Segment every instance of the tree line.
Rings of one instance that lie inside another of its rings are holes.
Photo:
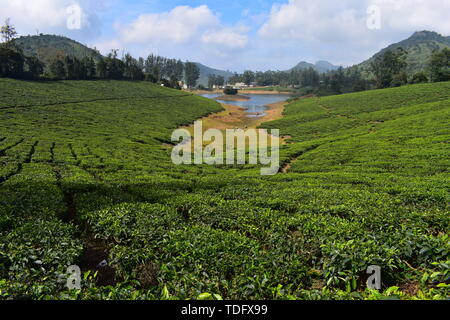
[[[343,69],[342,67],[337,70],[321,74],[311,67],[306,69],[293,69],[289,71],[272,71],[260,72],[246,71],[242,74],[236,74],[228,79],[229,83],[243,83],[247,85],[253,84],[257,86],[276,86],[296,88],[305,88],[314,91],[321,91],[336,94],[353,91],[365,90],[369,84],[363,78],[360,71],[355,67]]]
[[[208,85],[209,89],[211,89],[216,86],[221,87],[225,85],[226,81],[225,82],[225,77],[223,76],[212,74],[211,73],[208,77]]]
[[[135,59],[128,53],[119,59],[117,50],[112,50],[107,56],[87,57],[80,59],[72,55],[56,57],[47,65],[35,57],[28,57],[14,41],[18,34],[8,18],[0,30],[3,42],[0,46],[0,77],[31,79],[47,78],[72,80],[109,79],[144,80],[162,84],[169,87],[180,88],[180,83],[184,80],[188,88],[195,88],[200,75],[199,67],[194,63],[171,59],[151,54],[146,58]],[[226,81],[223,76],[209,75],[208,82],[209,89],[215,86],[224,86],[227,82],[231,84],[242,83],[249,85],[254,84],[258,86],[282,86],[296,88],[303,88],[307,91],[322,94],[337,94],[379,88],[395,87],[411,83],[450,81],[450,49],[446,48],[434,52],[429,62],[428,70],[411,75],[407,74],[406,51],[400,48],[396,50],[389,50],[374,59],[367,70],[372,77],[370,81],[357,66],[335,70],[321,74],[312,68],[304,69],[293,69],[289,71],[277,71],[255,72],[248,70],[241,74],[236,73]]]
[[[120,59],[118,55],[118,50],[113,50],[105,57],[99,55],[95,57],[91,56],[80,59],[73,55],[58,56],[53,58],[48,65],[34,57],[25,56],[22,49],[13,41],[18,35],[8,18],[0,31],[3,41],[0,45],[0,77],[6,77],[22,79],[32,79],[49,78],[61,80],[89,80],[93,79],[136,80],[144,80],[156,83],[160,83],[166,86],[180,89],[180,83],[184,80],[189,89],[195,87],[200,75],[200,71],[197,65],[191,62],[184,63],[180,60],[167,58],[152,54],[145,58],[134,59],[128,52]]]
[[[407,53],[404,49],[400,48],[394,51],[388,50],[383,54],[376,57],[370,64],[368,69],[369,77],[363,75],[361,70],[356,66],[345,68],[341,68],[321,74],[313,68],[303,69],[293,69],[289,71],[277,71],[255,72],[248,70],[241,74],[236,73],[227,80],[231,84],[242,83],[249,85],[253,84],[257,86],[276,86],[296,88],[305,88],[310,91],[321,94],[338,94],[350,92],[362,91],[370,89],[379,89],[417,83],[431,82],[450,81],[450,49],[446,48],[434,52],[429,62],[428,70],[419,72],[413,75],[408,75],[406,71],[408,66],[406,61]],[[372,75],[372,80],[367,79]]]
[[[407,51],[401,48],[394,50],[388,50],[383,54],[376,57],[370,64],[370,70],[374,77],[375,87],[380,89],[392,87],[396,87],[408,84],[412,84],[433,82],[450,81],[450,49],[446,48],[434,51],[429,61],[427,70],[418,72],[412,75],[408,75],[406,70],[408,66],[406,59],[407,57]]]

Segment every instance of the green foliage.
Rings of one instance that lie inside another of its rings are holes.
[[[66,77],[66,73],[64,61],[57,59],[53,61],[50,66],[50,71],[52,75],[55,79],[65,79]]]
[[[435,52],[431,57],[430,61],[431,81],[433,82],[450,81],[450,48],[445,48],[440,51]]]
[[[371,72],[375,75],[376,87],[380,89],[384,88],[400,86],[407,83],[406,68],[407,67],[406,58],[407,52],[401,48],[400,48],[395,51],[396,52],[388,50],[384,54],[377,57],[375,59],[371,64],[370,67]]]
[[[47,67],[46,71],[49,71],[49,68],[53,61],[63,59],[66,55],[77,59],[81,61],[85,58],[93,59],[97,64],[101,56],[98,51],[89,48],[75,41],[62,36],[50,35],[41,35],[37,36],[23,36],[13,40],[14,45],[20,48],[24,53],[27,56],[39,58]]]
[[[398,43],[395,43],[382,50],[366,61],[358,65],[357,67],[366,79],[370,79],[370,65],[376,58],[385,54],[388,50],[395,51],[400,48],[401,48],[407,52],[406,59],[407,66],[406,71],[407,75],[412,77],[415,73],[428,71],[429,67],[429,62],[431,57],[435,51],[439,51],[445,48],[450,48],[450,38],[441,35],[435,32],[425,31],[421,31],[415,33],[409,38]]]
[[[0,47],[0,77],[4,77],[19,78],[22,76],[24,71],[23,68],[25,61],[25,59],[23,55],[16,51],[5,47]]]
[[[195,63],[187,62],[185,64],[185,77],[187,86],[191,88],[195,87],[198,79],[200,78],[200,69]]]
[[[411,82],[414,84],[423,83],[427,83],[430,81],[425,73],[426,72],[417,72],[413,77]]]
[[[170,139],[173,129],[192,123],[195,119],[222,110],[217,102],[145,82],[90,81],[27,82],[0,78],[2,93],[0,104],[0,289],[1,299],[321,299],[445,299],[449,297],[450,221],[448,215],[448,151],[450,108],[450,82],[415,85],[336,96],[297,100],[289,104],[282,119],[264,124],[265,128],[279,128],[287,143],[281,150],[282,165],[288,165],[287,173],[263,178],[257,166],[175,166],[170,159]],[[94,244],[100,247],[114,273],[111,286],[99,285],[102,271],[82,264]],[[64,287],[64,273],[71,263],[83,266],[82,290],[69,291]],[[382,268],[382,291],[368,290],[365,284],[367,266],[375,264]]]
[[[223,76],[212,74],[211,73],[208,77],[208,88],[211,89],[215,86],[223,86],[225,83],[225,79]]]
[[[10,20],[8,17],[5,21],[5,23],[0,29],[0,33],[2,37],[3,40],[7,43],[14,39],[17,35],[17,33],[14,27],[14,26],[11,25]]]

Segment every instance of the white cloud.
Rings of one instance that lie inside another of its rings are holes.
[[[66,9],[70,4],[70,1],[42,0],[31,1],[23,0],[0,0],[1,12],[2,17],[10,17],[17,24],[21,26],[21,28],[34,28],[53,27],[64,26],[67,18]]]
[[[270,42],[268,46],[293,49],[297,48],[299,52],[314,52],[318,59],[327,59],[333,62],[347,64],[357,63],[367,58],[390,43],[402,40],[409,36],[415,31],[427,30],[436,31],[445,35],[450,34],[450,20],[447,15],[450,10],[450,0],[351,0],[336,2],[325,0],[308,1],[304,0],[290,0],[286,3],[273,5],[269,17],[257,31],[261,41]],[[370,30],[367,26],[368,15],[367,10],[372,5],[377,5],[381,10],[381,30]]]
[[[450,11],[450,0],[373,0],[373,4],[380,6],[382,10],[382,19],[386,27],[395,30],[409,30],[413,27],[416,31],[427,30],[431,30],[448,35],[450,32],[450,20],[447,15]]]
[[[117,48],[126,49],[144,56],[153,53],[185,59],[194,59],[203,61],[212,56],[226,57],[236,51],[246,48],[248,41],[248,28],[240,23],[233,26],[226,26],[221,23],[220,16],[212,11],[208,6],[202,5],[197,7],[183,6],[176,7],[169,11],[160,13],[148,13],[142,14],[129,23],[116,23],[116,28],[118,35],[117,39],[96,44],[98,48],[103,48],[110,44],[114,44]]]
[[[18,32],[22,35],[35,34],[37,30],[42,33],[58,33],[84,35],[89,35],[92,33],[98,33],[99,22],[95,14],[96,9],[104,2],[100,1],[95,4],[87,0],[81,0],[77,1],[71,0],[0,0],[0,18],[2,22],[7,18],[11,18],[12,24],[16,26]],[[68,21],[71,17],[71,13],[67,9],[74,4],[80,8],[80,29],[75,31],[68,28]]]
[[[164,47],[169,42],[173,42],[169,45],[177,44],[182,45],[188,43],[197,43],[213,49],[223,48],[228,49],[242,49],[248,44],[248,36],[245,34],[248,30],[240,26],[234,28],[222,26],[218,15],[214,14],[205,4],[198,7],[182,6],[176,7],[168,12],[149,14],[143,14],[129,24],[117,24],[116,28],[118,29],[121,35],[121,40],[125,43],[150,43],[154,46]]]
[[[432,30],[448,36],[450,32],[450,20],[447,15],[450,10],[450,0],[346,0],[342,1],[322,0],[275,0],[281,3],[273,6],[271,12],[259,10],[258,4],[266,0],[255,1],[250,10],[240,7],[235,16],[241,22],[234,24],[227,24],[222,16],[205,5],[195,6],[179,6],[165,12],[153,13],[145,11],[153,1],[147,0],[138,9],[120,10],[123,1],[109,0],[0,0],[0,23],[9,16],[20,35],[35,34],[37,30],[42,33],[62,34],[97,47],[105,54],[113,48],[128,51],[137,56],[153,53],[175,58],[194,60],[220,68],[238,68],[277,69],[288,68],[302,60],[328,60],[337,64],[359,63],[389,44],[405,39],[415,31]],[[81,31],[67,29],[68,7],[78,3],[82,10]],[[367,25],[367,8],[371,5],[378,5],[381,9],[381,30],[368,30]],[[123,22],[105,26],[107,34],[100,36],[100,16],[108,23],[114,18]],[[141,14],[130,20],[125,20],[134,12]]]
[[[107,40],[103,41],[100,41],[93,44],[88,45],[93,48],[95,47],[100,53],[105,55],[109,54],[112,50],[123,50],[123,45],[117,40]]]
[[[122,37],[125,42],[169,41],[173,41],[177,43],[183,43],[189,41],[195,37],[206,28],[219,25],[219,20],[207,6],[203,5],[196,8],[185,6],[179,6],[168,12],[156,14],[143,14],[131,23],[127,25],[119,25],[119,29],[121,33]]]
[[[232,49],[241,49],[246,47],[248,43],[248,37],[234,31],[230,29],[224,29],[217,31],[213,31],[203,34],[202,39],[203,44],[212,44],[221,47],[221,46]]]
[[[306,1],[302,0],[290,0],[285,4],[273,6],[269,19],[259,30],[259,35],[266,38],[274,38],[286,40],[331,41],[341,41],[345,39],[354,40],[356,36],[360,36],[359,40],[364,41],[378,34],[368,29],[366,24],[368,17],[366,10],[370,5],[378,5],[381,10],[382,26],[381,33],[385,32],[414,31],[427,29],[443,33],[450,33],[450,19],[447,18],[450,11],[450,1],[434,0],[376,0],[348,1],[337,3],[332,3],[327,0]]]
[[[330,5],[330,1],[320,0],[313,1],[289,0],[288,3],[281,5],[274,5],[268,20],[259,30],[259,35],[268,38],[275,38],[285,40],[298,40],[317,41],[338,39],[344,35],[348,37],[353,37],[360,29],[365,28],[365,10],[358,10],[359,5],[349,6],[344,3],[334,3]]]

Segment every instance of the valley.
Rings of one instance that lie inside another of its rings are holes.
[[[377,294],[405,299],[439,299],[448,295],[446,264],[449,252],[448,185],[448,150],[450,110],[450,82],[424,84],[336,96],[295,100],[266,111],[268,118],[247,118],[244,110],[222,105],[209,99],[143,82],[113,81],[59,81],[47,83],[0,79],[3,95],[0,106],[0,255],[0,297],[5,298],[61,299],[196,299],[205,293],[225,299],[374,299],[377,293],[364,288],[364,275],[368,265],[378,264],[383,270],[384,288]],[[170,159],[170,134],[176,128],[187,126],[204,117],[224,127],[228,116],[232,127],[241,125],[279,129],[288,142],[281,147],[282,172],[272,177],[261,177],[258,165],[211,166],[205,165],[174,165]],[[82,290],[70,291],[59,280],[70,264],[83,266]],[[98,257],[98,263],[85,263],[89,257]],[[96,267],[105,258],[108,268]]]

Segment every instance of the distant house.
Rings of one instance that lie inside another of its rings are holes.
[[[179,81],[178,83],[181,88],[185,90],[189,89],[187,85],[187,84],[184,83],[184,81]]]
[[[233,85],[234,90],[235,89],[239,89],[246,88],[249,87],[244,83],[237,83]]]

